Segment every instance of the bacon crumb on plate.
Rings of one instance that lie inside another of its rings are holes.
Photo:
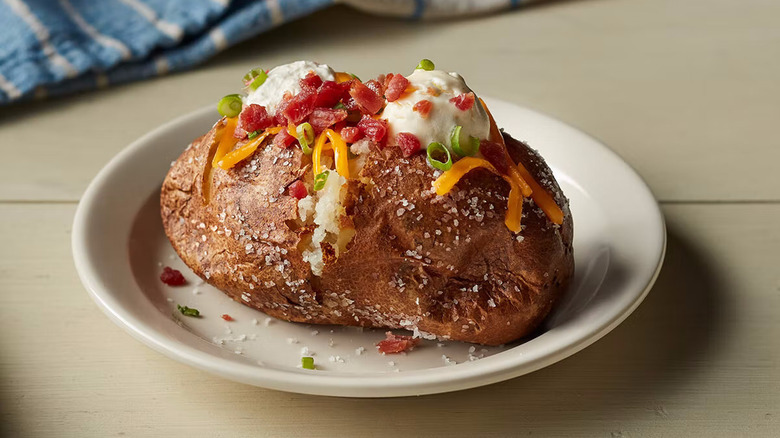
[[[384,354],[396,354],[411,350],[412,349],[419,344],[420,340],[410,336],[396,335],[389,331],[387,331],[385,339],[376,344],[378,351]]]
[[[166,284],[172,286],[178,286],[186,284],[186,280],[180,271],[166,266],[160,276],[161,281]]]

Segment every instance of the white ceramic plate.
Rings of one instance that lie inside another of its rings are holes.
[[[562,301],[536,336],[510,345],[487,348],[456,342],[427,341],[407,355],[380,356],[373,345],[384,337],[383,331],[289,323],[274,319],[235,302],[201,281],[178,259],[164,234],[159,216],[159,188],[169,166],[191,140],[206,132],[218,116],[211,106],[161,126],[127,147],[95,177],[81,200],[74,222],[72,240],[75,265],[86,288],[101,308],[115,323],[149,346],[177,360],[235,381],[286,391],[337,396],[380,397],[415,395],[452,391],[488,384],[525,374],[554,363],[588,346],[622,322],[642,301],[658,274],[665,250],[665,227],[659,208],[645,183],[627,164],[598,141],[552,118],[500,100],[486,99],[500,126],[542,152],[570,201],[575,224],[575,280]],[[167,287],[158,279],[163,265],[181,269],[188,281],[187,287]],[[200,309],[203,318],[186,318],[176,312],[176,303]],[[299,368],[304,347],[315,359],[318,370],[312,371]],[[236,320],[228,323],[220,318],[227,313]]]

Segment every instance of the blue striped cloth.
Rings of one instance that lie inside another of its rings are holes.
[[[370,13],[417,19],[439,18],[497,11],[517,6],[519,0],[0,0],[0,105],[35,97],[41,98],[103,87],[108,85],[147,78],[193,67],[228,47],[284,23],[329,6],[336,2],[346,3]]]

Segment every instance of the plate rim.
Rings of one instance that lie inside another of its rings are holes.
[[[80,199],[74,217],[71,240],[74,263],[80,279],[92,299],[109,319],[142,343],[170,358],[230,380],[271,389],[316,395],[375,398],[420,395],[457,391],[499,382],[536,371],[573,355],[605,336],[632,314],[645,298],[655,283],[663,265],[667,243],[666,224],[658,203],[650,188],[635,169],[604,143],[579,129],[544,113],[511,102],[482,96],[486,101],[508,105],[541,117],[588,139],[636,178],[638,186],[652,203],[660,229],[661,244],[652,274],[640,293],[629,304],[607,321],[589,330],[587,335],[555,348],[529,360],[505,357],[503,361],[488,361],[484,359],[447,368],[448,372],[442,372],[440,367],[378,376],[349,376],[328,374],[300,373],[261,367],[229,361],[160,335],[125,309],[116,306],[111,302],[109,290],[103,290],[86,248],[89,235],[86,225],[98,197],[110,177],[129,157],[152,144],[154,139],[179,126],[188,124],[213,112],[213,106],[209,105],[173,119],[148,132],[125,147],[106,164],[94,177]]]

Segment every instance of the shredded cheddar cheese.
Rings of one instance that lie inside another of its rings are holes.
[[[234,136],[238,121],[238,117],[227,118],[225,126],[222,132],[216,152],[212,161],[212,166],[218,166],[218,164],[228,152],[230,152],[239,139]]]
[[[349,74],[345,72],[335,72],[334,76],[335,80],[337,83],[341,83],[346,82],[353,79],[353,77]]]
[[[495,120],[482,99],[479,99],[489,118],[490,124],[490,140],[504,145],[504,149],[510,164],[510,175],[523,191],[523,196],[529,197],[530,196],[552,222],[556,224],[562,224],[564,216],[562,211],[550,194],[536,182],[528,170],[520,163],[515,164],[509,155],[503,136],[497,126]]]
[[[336,171],[345,178],[349,180],[349,173],[348,150],[346,143],[340,135],[331,129],[327,129],[320,134],[315,143],[312,155],[313,166],[314,174],[316,175],[322,172],[321,157],[327,140],[330,140],[331,148],[335,151]]]
[[[433,182],[433,186],[436,191],[437,195],[443,196],[449,192],[457,183],[460,179],[472,170],[479,168],[484,168],[503,178],[510,186],[510,190],[505,219],[505,223],[509,230],[513,232],[518,232],[521,230],[522,208],[523,199],[522,190],[519,184],[511,177],[506,175],[502,175],[496,168],[485,159],[473,157],[464,157],[454,163],[452,167]]]
[[[226,170],[231,168],[251,155],[262,143],[270,135],[276,134],[282,130],[282,127],[273,127],[265,130],[259,135],[251,141],[243,146],[226,154],[217,164],[222,169]]]

